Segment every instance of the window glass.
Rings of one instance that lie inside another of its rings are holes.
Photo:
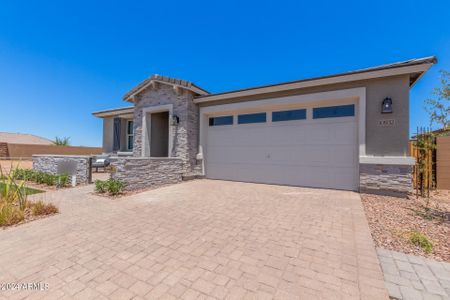
[[[127,126],[127,134],[133,134],[133,121],[128,121]]]
[[[127,148],[128,150],[132,150],[133,148],[134,134],[134,130],[133,126],[134,122],[132,121],[128,121],[127,124]]]
[[[355,107],[352,103],[351,105],[346,105],[327,107],[314,108],[313,111],[313,119],[326,118],[344,117],[353,116],[355,115]]]
[[[209,120],[209,126],[217,126],[228,125],[232,125],[233,123],[233,116],[221,116],[219,117],[210,117]]]
[[[265,112],[263,113],[246,114],[238,115],[238,124],[243,124],[258,123],[262,123],[266,122],[266,114]]]
[[[296,120],[301,120],[306,119],[306,109],[299,109],[297,110],[282,111],[274,112],[272,114],[272,121],[275,122],[283,121]]]
[[[133,148],[133,141],[134,139],[132,135],[130,135],[126,138],[128,138],[127,145],[129,150],[132,150]]]

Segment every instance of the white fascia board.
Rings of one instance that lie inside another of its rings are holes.
[[[319,79],[314,79],[305,81],[282,84],[270,86],[239,91],[207,96],[194,99],[194,103],[201,103],[234,98],[250,96],[260,94],[270,93],[317,86],[342,83],[354,81],[365,80],[400,75],[408,74],[427,71],[433,64],[423,64],[419,65],[395,68],[375,71],[371,71],[354,74],[344,75]]]
[[[101,118],[116,116],[119,116],[129,114],[133,114],[134,112],[134,107],[131,108],[117,109],[101,111],[92,113],[95,116]]]
[[[359,159],[360,164],[374,164],[393,165],[415,165],[415,159],[414,157],[392,156],[360,156]]]

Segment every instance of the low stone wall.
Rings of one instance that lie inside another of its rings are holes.
[[[111,178],[119,180],[125,185],[125,190],[136,190],[164,185],[177,183],[182,181],[183,165],[182,159],[178,158],[154,158],[132,157],[110,157],[111,166],[114,168]]]
[[[58,166],[59,163],[65,161],[73,161],[77,163],[77,168],[76,172],[77,184],[85,184],[89,183],[90,175],[89,162],[90,156],[68,155],[32,155],[33,165],[33,169],[39,171],[44,172],[50,174],[56,175]]]
[[[403,195],[412,191],[412,166],[408,165],[398,165],[376,164],[368,164],[362,163],[360,166],[360,191],[362,192],[392,195]]]

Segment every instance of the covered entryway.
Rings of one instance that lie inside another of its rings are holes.
[[[305,108],[269,110],[260,109],[253,112],[233,112],[209,116],[206,138],[206,178],[251,182],[352,190],[357,190],[358,174],[358,125],[355,104],[346,104],[337,105],[313,105]]]

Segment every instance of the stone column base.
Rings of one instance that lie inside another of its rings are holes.
[[[360,192],[365,193],[371,193],[395,196],[404,196],[413,190],[412,177],[412,165],[382,164],[360,163]]]

